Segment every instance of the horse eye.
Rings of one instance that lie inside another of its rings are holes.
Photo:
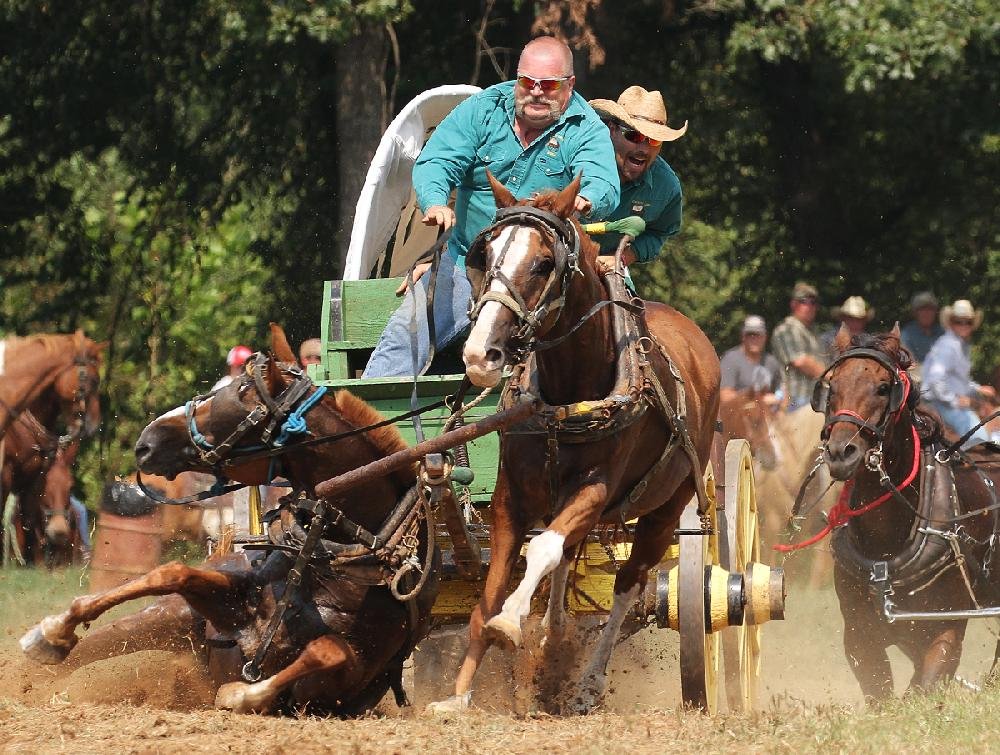
[[[885,396],[889,395],[892,386],[888,383],[881,383],[878,387],[876,391],[877,395],[881,396]]]
[[[532,271],[534,275],[542,276],[543,275],[547,276],[554,270],[554,262],[550,259],[544,259],[537,262]]]

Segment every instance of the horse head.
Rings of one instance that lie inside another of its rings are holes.
[[[265,449],[275,434],[273,426],[268,433],[269,421],[274,412],[275,397],[281,397],[291,384],[308,380],[297,366],[295,358],[280,327],[272,323],[272,350],[268,353],[257,353],[247,360],[244,373],[211,393],[197,396],[155,419],[142,431],[135,445],[136,459],[140,472],[161,475],[172,481],[180,473],[189,471],[215,473],[223,462],[227,463],[226,477],[250,484],[267,483],[268,458],[239,463],[238,456],[247,451]]]
[[[582,271],[581,261],[596,257],[596,245],[591,243],[572,216],[581,180],[580,175],[562,191],[545,194],[528,201],[517,202],[509,191],[488,172],[488,177],[498,209],[495,221],[474,239],[467,256],[467,272],[473,287],[474,305],[470,315],[473,326],[462,353],[468,377],[478,387],[491,387],[497,384],[506,365],[522,361],[535,337],[550,332],[567,302],[567,290]],[[597,281],[596,274],[588,273],[593,282]]]
[[[856,473],[862,461],[869,462],[870,453],[879,453],[903,412],[914,408],[919,396],[912,387],[907,369],[912,365],[910,355],[900,344],[898,323],[891,332],[875,335],[862,334],[852,337],[843,325],[834,340],[837,356],[817,382],[813,398],[813,409],[825,415],[823,432],[825,456],[831,475],[838,480],[847,480]]]

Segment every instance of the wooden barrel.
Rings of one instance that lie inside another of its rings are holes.
[[[99,513],[93,546],[93,554],[90,569],[90,591],[97,592],[116,587],[134,578],[145,574],[160,563],[161,553],[161,510],[158,506],[148,513],[140,516],[125,517],[103,510]]]

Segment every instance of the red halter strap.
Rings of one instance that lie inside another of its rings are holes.
[[[827,517],[827,525],[818,533],[812,537],[799,543],[785,545],[781,544],[774,545],[773,549],[780,552],[790,552],[804,548],[814,544],[826,537],[833,529],[845,524],[851,519],[862,515],[881,505],[892,497],[892,492],[886,492],[874,500],[856,509],[850,508],[849,503],[854,481],[853,477],[845,485],[837,502],[829,511]],[[897,489],[902,490],[910,486],[916,478],[920,468],[920,453],[921,447],[920,440],[915,427],[911,427],[914,451],[911,470]],[[907,395],[909,388],[909,380],[905,382]],[[905,395],[901,406],[905,404]]]

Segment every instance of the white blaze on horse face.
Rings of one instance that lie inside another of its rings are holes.
[[[186,408],[186,405],[182,405],[166,412],[158,417],[154,422],[171,418],[177,416],[184,416]]]
[[[504,308],[498,301],[488,301],[482,308],[466,342],[463,352],[463,358],[468,376],[473,384],[479,387],[489,387],[498,384],[504,364],[503,352],[492,344],[497,318]],[[506,248],[501,271],[508,279],[513,280],[515,273],[525,262],[531,248],[531,237],[535,230],[527,227],[508,226],[502,229],[495,239],[490,242],[490,247],[487,251],[487,260],[495,259]],[[506,294],[510,292],[500,280],[492,279],[489,291]],[[494,350],[499,351],[499,358],[487,353]]]

